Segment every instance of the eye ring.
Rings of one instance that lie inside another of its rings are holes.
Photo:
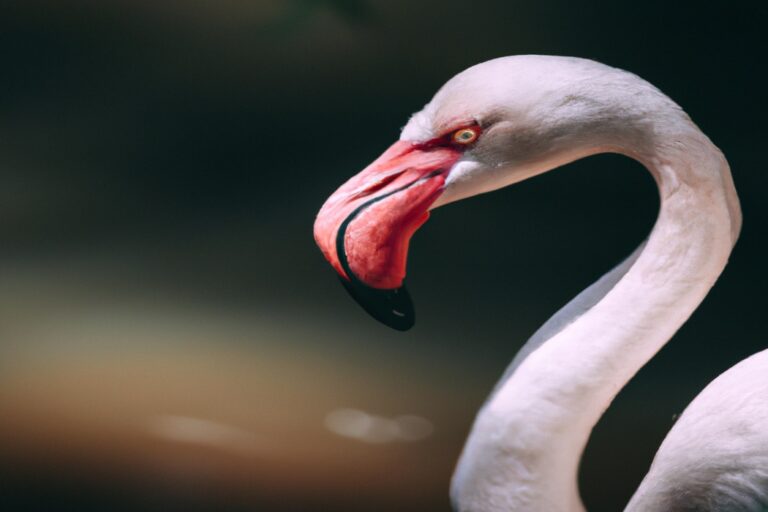
[[[453,134],[451,140],[456,144],[463,145],[467,145],[472,143],[476,141],[479,134],[475,128],[467,127],[456,130]]]

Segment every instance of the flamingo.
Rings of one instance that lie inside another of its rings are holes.
[[[470,67],[449,80],[422,110],[411,117],[397,142],[328,198],[314,222],[315,240],[352,295],[373,317],[401,331],[414,325],[413,304],[403,284],[409,240],[435,207],[504,187],[601,151],[623,154],[642,163],[654,177],[660,196],[660,213],[648,238],[622,263],[595,282],[548,320],[520,350],[478,413],[452,478],[450,494],[454,508],[461,512],[533,511],[570,512],[585,510],[577,485],[578,464],[593,427],[622,387],[671,338],[702,301],[723,270],[741,228],[741,211],[729,167],[722,153],[669,97],[634,74],[586,59],[530,55],[499,58]],[[768,511],[768,349],[746,359],[712,381],[685,410],[662,443],[647,474],[625,509],[632,512],[725,511]]]

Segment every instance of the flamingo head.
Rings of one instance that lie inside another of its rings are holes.
[[[568,128],[568,122],[583,113],[584,107],[577,99],[562,101],[568,86],[579,74],[579,68],[607,67],[587,60],[532,56],[518,56],[492,60],[468,69],[448,81],[422,110],[412,116],[396,142],[366,168],[346,182],[328,198],[317,215],[314,232],[316,242],[351,294],[375,318],[398,330],[406,330],[414,324],[413,304],[403,284],[410,238],[429,217],[429,210],[444,204],[506,186],[571,160],[578,156],[568,149],[584,145]]]

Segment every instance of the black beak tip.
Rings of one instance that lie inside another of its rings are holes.
[[[412,300],[405,286],[395,289],[378,289],[370,287],[355,279],[351,281],[340,276],[340,280],[346,289],[362,308],[377,320],[391,328],[400,331],[408,331],[415,323],[415,313]]]

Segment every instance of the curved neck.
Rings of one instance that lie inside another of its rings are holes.
[[[554,317],[546,334],[537,333],[524,348],[477,417],[454,476],[451,495],[459,511],[545,510],[554,512],[583,510],[577,487],[578,463],[592,429],[621,388],[674,334],[704,298],[725,265],[740,228],[739,207],[727,163],[718,149],[681,113],[676,123],[643,127],[645,143],[630,147],[612,144],[600,146],[635,158],[649,169],[657,183],[661,200],[659,216],[648,240],[627,260]],[[594,146],[581,151],[581,156],[595,153]]]

